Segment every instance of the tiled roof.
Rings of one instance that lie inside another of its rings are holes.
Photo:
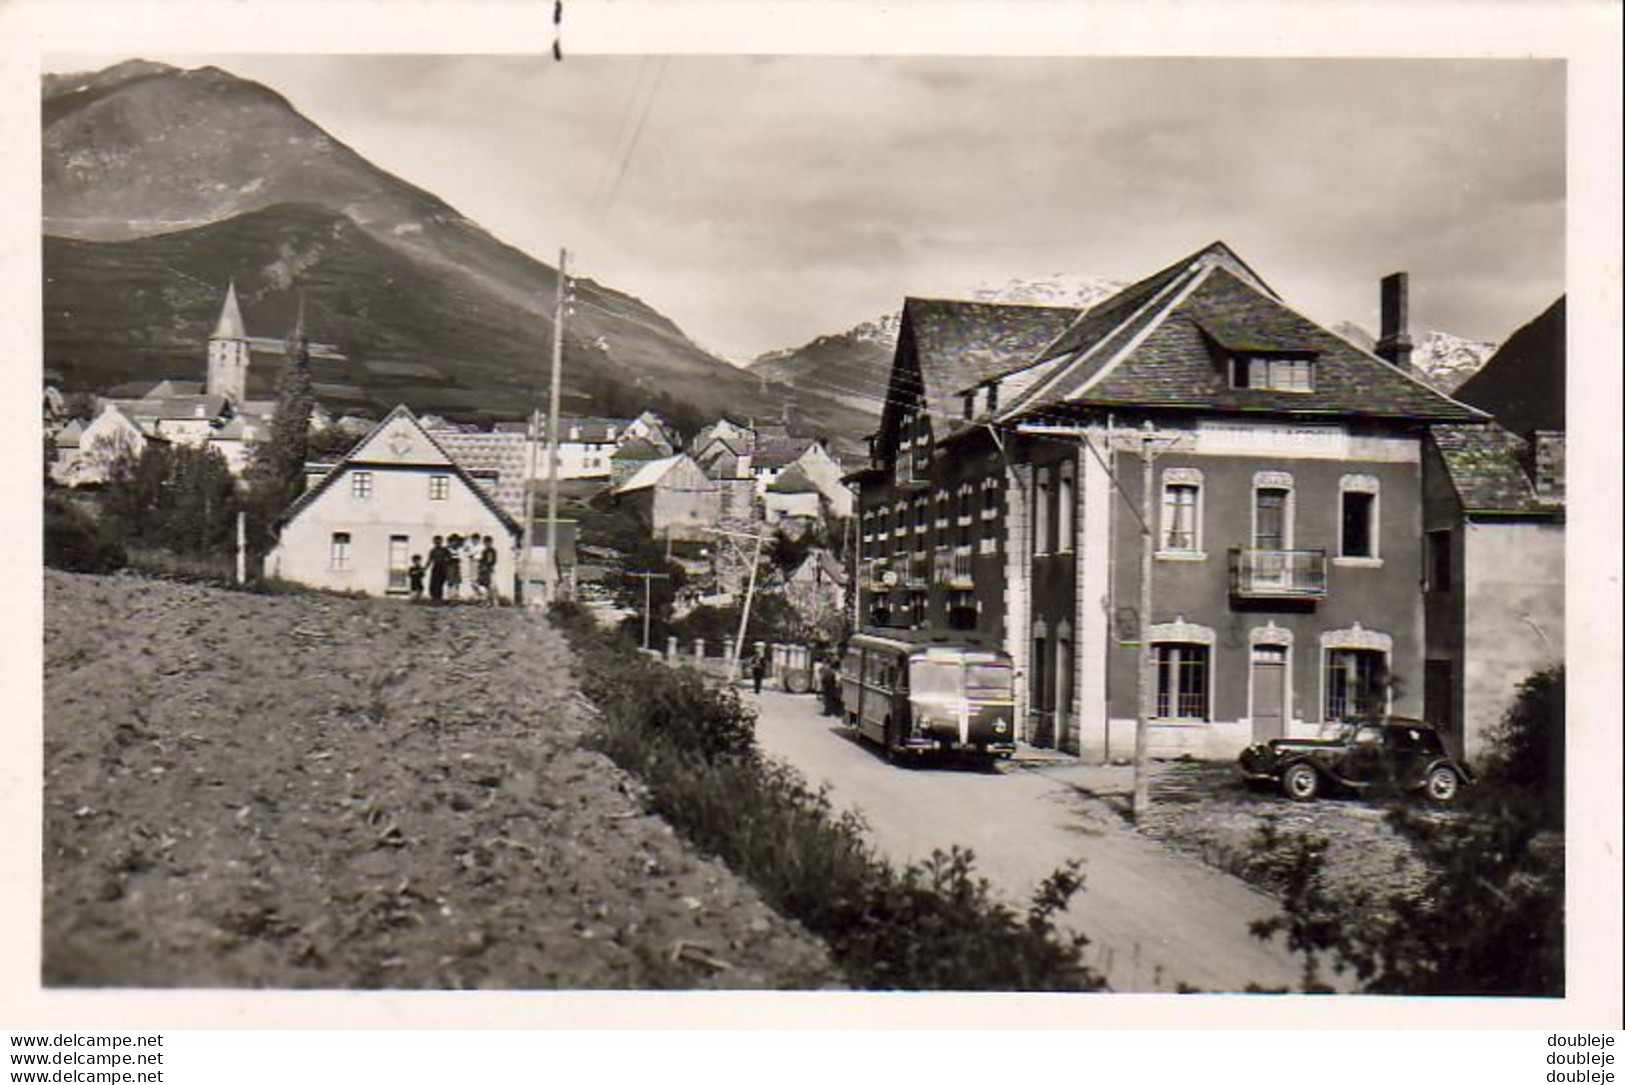
[[[648,462],[630,477],[617,489],[616,493],[625,493],[655,487],[666,474],[676,466],[679,461],[685,458],[682,453]]]
[[[1497,425],[1436,425],[1431,428],[1432,439],[1464,510],[1468,512],[1555,512],[1561,506],[1540,501],[1523,465],[1527,446],[1520,438]]]
[[[987,377],[1028,362],[1080,315],[1076,308],[1000,304],[936,299],[906,298],[902,315],[904,335],[912,340],[923,383],[926,412],[939,417],[958,418],[961,414],[958,394]]]
[[[615,460],[628,461],[651,461],[668,458],[671,454],[644,438],[638,437],[625,442],[610,457]]]
[[[821,494],[822,492],[798,465],[792,464],[767,486],[768,492],[784,494],[809,493]]]
[[[751,460],[751,470],[774,470],[789,467],[802,457],[816,442],[811,438],[783,437],[760,442]]]
[[[1356,347],[1286,306],[1229,249],[1217,244],[1129,288],[1095,308],[1046,353],[1045,372],[1020,394],[1006,398],[1005,417],[1020,416],[1064,404],[1226,410],[1293,415],[1391,417],[1440,422],[1482,420],[1482,413],[1441,394],[1387,362]],[[1310,356],[1314,364],[1312,392],[1232,388],[1228,362],[1233,355],[1263,352]],[[1077,347],[1059,353],[1067,342]]]
[[[475,478],[477,483],[488,492],[511,518],[522,519],[524,512],[524,488],[528,465],[528,443],[523,434],[440,432],[433,433],[433,438],[443,451]]]

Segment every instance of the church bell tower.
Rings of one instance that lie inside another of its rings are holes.
[[[237,298],[233,281],[228,286],[228,291],[216,327],[209,338],[206,392],[211,395],[219,394],[228,398],[234,406],[241,407],[246,397],[246,385],[250,354],[248,338]]]

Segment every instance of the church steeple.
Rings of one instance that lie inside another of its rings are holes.
[[[228,291],[215,329],[211,335],[211,339],[243,339],[247,337],[244,323],[235,291],[234,279],[228,282]]]
[[[208,342],[207,394],[224,396],[239,408],[245,400],[247,373],[250,360],[250,345],[235,290],[234,281],[231,281],[217,324]]]

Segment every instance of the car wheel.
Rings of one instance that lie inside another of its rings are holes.
[[[1446,804],[1453,802],[1460,792],[1460,775],[1452,768],[1445,766],[1439,766],[1430,771],[1425,782],[1425,790],[1429,799],[1435,803]]]
[[[1307,764],[1299,763],[1289,767],[1281,778],[1281,788],[1286,796],[1295,801],[1310,801],[1316,797],[1320,788],[1320,780],[1317,772]]]

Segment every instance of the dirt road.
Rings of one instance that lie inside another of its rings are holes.
[[[1086,953],[1115,991],[1167,992],[1185,985],[1209,991],[1243,991],[1250,983],[1270,988],[1297,986],[1301,964],[1277,945],[1261,943],[1248,933],[1248,921],[1275,913],[1274,902],[1241,882],[1138,835],[1086,790],[1104,774],[1120,772],[1051,759],[1018,758],[990,772],[968,767],[894,767],[832,719],[819,716],[815,699],[769,692],[745,697],[759,709],[758,740],[766,751],[798,766],[812,781],[829,783],[838,806],[854,806],[864,814],[877,847],[895,862],[913,861],[955,844],[975,850],[978,871],[1015,903],[1024,904],[1041,879],[1071,858],[1084,860],[1085,890],[1075,899],[1066,919],[1093,940]]]

